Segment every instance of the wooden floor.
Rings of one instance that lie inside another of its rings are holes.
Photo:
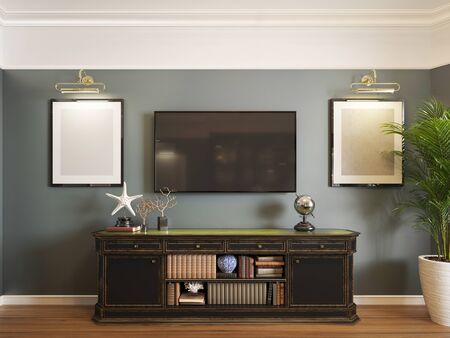
[[[345,338],[403,338],[407,337],[422,338],[450,338],[450,327],[441,326],[431,322],[424,306],[360,306],[358,310],[361,320],[353,324],[98,324],[91,321],[92,307],[80,306],[0,306],[0,337],[43,337],[47,338],[60,337],[64,338],[75,337],[109,337],[113,338],[138,337],[170,338],[175,337],[190,338],[209,337],[252,338],[297,337],[306,338],[310,337]]]

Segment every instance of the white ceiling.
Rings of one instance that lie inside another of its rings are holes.
[[[91,68],[142,69],[343,69],[355,68],[426,69],[450,63],[450,0],[181,0],[0,0],[0,67],[11,69]]]
[[[211,0],[126,0],[79,0],[75,1],[61,0],[0,0],[0,7],[5,12],[52,11],[141,11],[164,10],[232,10],[255,9],[271,9],[286,10],[290,9],[299,10],[344,10],[348,9],[371,10],[391,10],[395,11],[402,10],[434,10],[438,8],[450,4],[449,0],[316,0],[312,1],[298,0],[229,0],[225,1]]]

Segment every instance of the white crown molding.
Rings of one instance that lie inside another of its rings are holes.
[[[0,305],[94,305],[97,301],[97,295],[4,295],[0,297]],[[356,305],[425,305],[425,303],[422,295],[360,295],[354,297]]]
[[[300,10],[296,9],[288,10],[269,9],[261,10],[256,9],[238,10],[157,10],[148,11],[25,11],[6,11],[0,8],[0,21],[4,26],[19,27],[37,26],[42,27],[66,26],[105,27],[139,27],[143,26],[154,27],[319,27],[433,27],[450,22],[450,4],[431,10],[414,10],[410,9],[398,10],[384,10],[380,9],[370,10],[353,9],[339,10]]]

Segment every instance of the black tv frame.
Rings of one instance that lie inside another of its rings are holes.
[[[173,191],[179,193],[245,193],[252,193],[250,194],[259,193],[295,193],[297,184],[297,111],[290,110],[286,111],[229,111],[197,111],[199,110],[185,111],[154,111],[153,124],[153,192],[161,192],[156,189],[156,122],[156,114],[185,113],[250,113],[293,113],[295,122],[295,141],[294,148],[295,158],[295,162],[294,166],[295,172],[294,184],[295,186],[293,190],[267,191],[242,191],[238,190],[234,191],[229,190],[225,191]]]

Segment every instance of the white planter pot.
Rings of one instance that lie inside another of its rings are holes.
[[[419,256],[418,260],[421,285],[425,302],[432,320],[441,325],[450,326],[450,263],[435,261],[424,258],[431,255],[426,256]]]

